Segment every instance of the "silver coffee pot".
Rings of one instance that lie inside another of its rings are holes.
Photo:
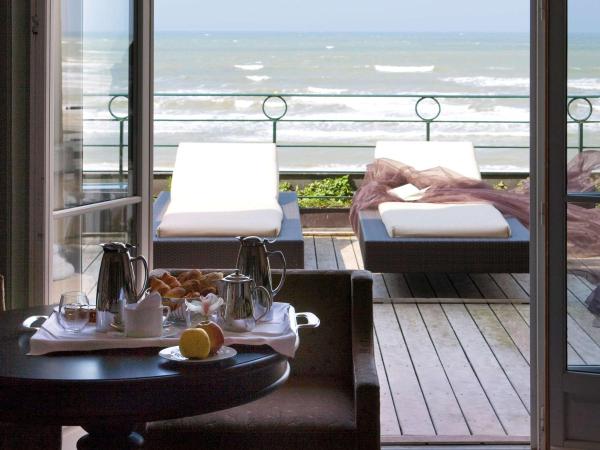
[[[97,288],[96,304],[97,308],[97,329],[106,330],[112,325],[121,325],[122,310],[125,304],[137,302],[143,295],[148,282],[148,265],[146,260],[143,256],[131,257],[130,252],[132,245],[118,242],[100,244],[103,249],[103,254],[100,266]],[[140,291],[136,290],[136,279],[134,265],[137,261],[142,262],[144,269],[144,279]]]
[[[258,299],[258,294],[261,293],[272,303],[271,293],[263,286],[257,286],[253,279],[243,274],[238,270],[221,280],[220,293],[224,300],[224,304],[220,310],[223,328],[227,330],[241,332],[250,331],[255,328],[257,322],[264,317],[268,310],[262,314],[257,316],[255,311]]]
[[[252,278],[257,286],[265,288],[269,295],[261,291],[258,295],[258,301],[255,309],[255,313],[262,316],[266,314],[266,320],[270,319],[273,299],[281,289],[284,283],[286,274],[286,263],[284,255],[281,251],[269,251],[266,246],[275,242],[255,236],[249,236],[247,237],[238,237],[240,244],[236,265],[239,272]],[[269,257],[275,255],[280,257],[283,264],[283,269],[281,279],[277,287],[273,288],[271,271]]]

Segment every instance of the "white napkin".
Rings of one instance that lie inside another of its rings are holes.
[[[58,322],[54,312],[30,339],[30,348],[29,355],[41,355],[54,352],[85,351],[119,348],[167,347],[178,345],[180,335],[183,329],[174,327],[167,329],[167,336],[148,338],[129,338],[119,331],[97,332],[94,324],[89,324],[79,333],[74,334],[66,332]],[[293,357],[299,344],[295,309],[287,303],[273,302],[273,319],[267,322],[259,322],[255,329],[249,332],[239,333],[224,330],[225,340],[225,345],[239,344],[246,345],[268,345],[276,351],[288,357]]]

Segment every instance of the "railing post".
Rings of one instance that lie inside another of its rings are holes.
[[[431,133],[431,123],[440,116],[441,110],[441,106],[439,102],[436,97],[430,96],[425,97],[420,97],[417,101],[415,105],[415,113],[421,120],[425,122],[426,132],[426,141],[430,141]],[[427,100],[432,100],[437,107],[437,112],[431,116],[427,117],[419,111],[419,106],[421,102]]]
[[[584,125],[587,120],[589,120],[592,115],[593,111],[593,106],[591,102],[588,98],[584,97],[574,97],[567,103],[567,111],[568,117],[578,124],[578,152],[582,153],[584,149]],[[576,117],[571,110],[571,105],[576,102],[581,101],[587,105],[588,110],[586,114],[580,117]]]
[[[118,177],[119,183],[119,187],[121,189],[124,178],[124,165],[123,161],[124,155],[124,122],[128,119],[129,115],[122,116],[116,115],[112,108],[113,103],[116,99],[120,97],[125,98],[128,102],[128,96],[121,94],[115,95],[109,100],[108,109],[110,114],[119,124],[119,173]]]
[[[119,187],[122,187],[124,171],[123,170],[124,139],[124,118],[119,121]]]
[[[277,142],[277,124],[280,119],[284,117],[287,112],[288,108],[287,102],[285,100],[282,96],[272,95],[268,95],[265,99],[262,104],[262,112],[268,119],[272,121],[272,142],[276,144]],[[283,111],[278,115],[272,115],[267,112],[267,104],[271,99],[276,99],[282,102],[283,107]]]

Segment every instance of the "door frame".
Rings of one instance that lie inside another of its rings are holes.
[[[53,38],[56,34],[53,29],[57,23],[54,13],[56,0],[31,0],[31,39],[30,68],[31,80],[30,103],[30,186],[29,223],[29,306],[48,304],[57,299],[50,299],[52,263],[53,221],[59,218],[128,205],[135,205],[135,223],[138,246],[138,253],[146,256],[150,265],[152,264],[152,228],[153,131],[153,0],[135,0],[134,34],[135,38],[133,74],[133,107],[136,112],[133,117],[133,141],[136,146],[134,194],[125,198],[76,207],[65,210],[54,211],[52,204],[54,175],[53,170],[53,148],[54,142],[53,123],[55,118],[53,108],[55,102],[53,80],[57,62],[52,57]]]

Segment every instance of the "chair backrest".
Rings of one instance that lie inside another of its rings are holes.
[[[425,170],[440,166],[451,170],[466,177],[481,180],[481,174],[475,156],[474,145],[470,142],[416,141],[377,141],[375,151],[375,159],[384,158],[395,160],[411,166],[418,170]]]
[[[254,200],[277,201],[279,190],[279,178],[276,147],[274,143],[181,143],[178,147],[171,185],[171,202],[183,204],[228,204],[246,201],[250,198]]]
[[[357,310],[357,303],[368,303],[368,307],[372,309],[372,298],[353,299],[353,288],[352,271],[319,271],[289,270],[287,274],[284,286],[277,298],[293,305],[297,312],[312,312],[320,318],[320,326],[315,329],[300,329],[300,345],[291,363],[292,375],[317,375],[341,377],[347,379],[352,376],[352,337],[353,329],[352,322],[353,310]],[[372,331],[372,316],[365,314],[364,320],[369,322],[364,324],[369,333]]]

